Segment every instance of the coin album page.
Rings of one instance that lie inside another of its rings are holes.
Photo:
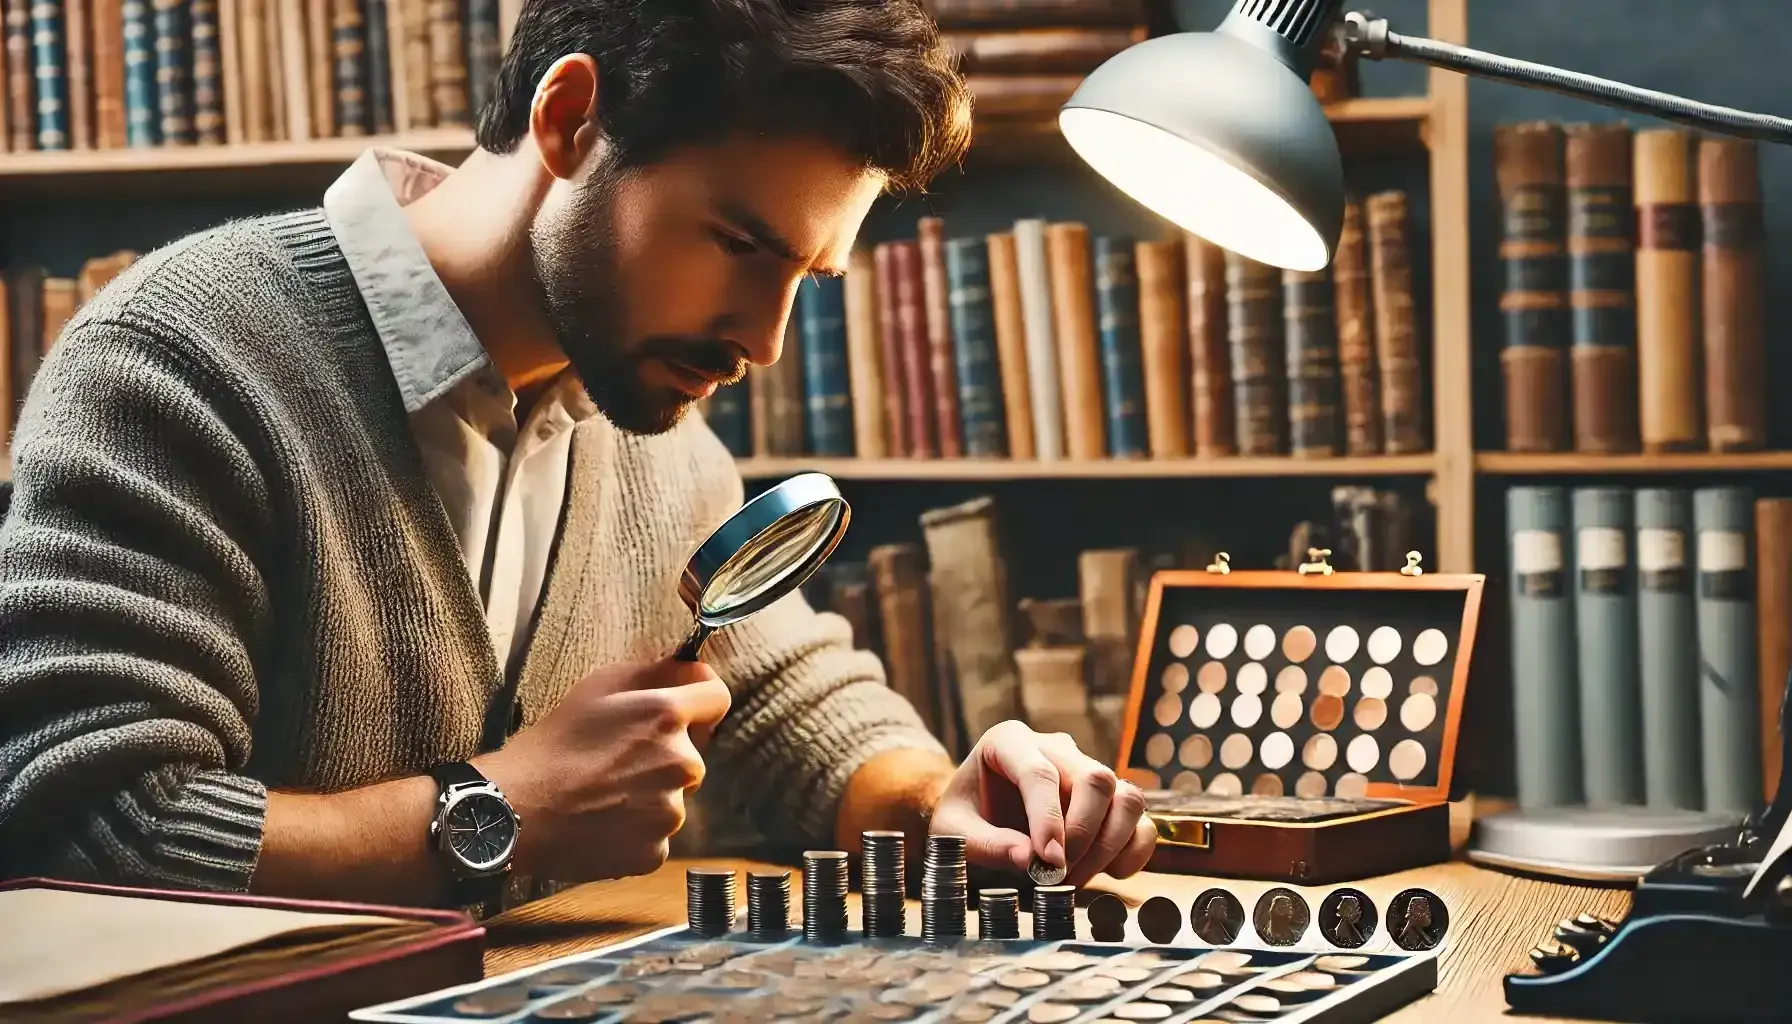
[[[706,939],[682,925],[600,950],[568,957],[472,984],[356,1011],[351,1020],[395,1024],[441,1024],[445,1022],[656,1021],[760,1022],[764,1021],[1013,1022],[1044,1024],[1221,1019],[1234,1022],[1368,1022],[1436,988],[1436,951],[1346,954],[1263,949],[1030,940],[966,940],[932,946],[913,936],[823,944],[799,937],[755,937],[750,931]]]

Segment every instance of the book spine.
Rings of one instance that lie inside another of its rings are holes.
[[[475,116],[486,107],[496,86],[499,67],[503,55],[500,43],[499,13],[497,0],[467,0],[467,15],[466,57],[468,66],[468,83],[472,112]]]
[[[337,134],[343,137],[358,137],[368,134],[368,116],[366,99],[367,73],[365,27],[362,0],[333,0],[331,26],[331,57],[333,101],[333,115]]]
[[[44,282],[48,276],[42,267],[27,267],[13,275],[9,288],[10,346],[15,398],[22,400],[29,390],[41,362],[42,352]]]
[[[928,510],[919,517],[929,561],[936,625],[942,627],[966,734],[978,738],[1000,722],[1021,717],[1020,686],[1013,662],[1012,609],[994,500],[986,495],[952,507]]]
[[[1190,388],[1194,454],[1202,459],[1229,456],[1236,452],[1234,411],[1232,398],[1228,324],[1228,295],[1225,250],[1187,231],[1183,236],[1190,370]]]
[[[1045,221],[1035,218],[1016,220],[1013,228],[1027,353],[1027,368],[1036,456],[1041,461],[1057,461],[1064,456],[1064,401],[1061,393],[1051,272],[1048,260]]]
[[[790,457],[804,454],[806,440],[804,387],[805,365],[803,336],[798,317],[792,316],[787,320],[783,346],[779,359],[766,369],[760,384],[763,390],[763,407],[766,424],[765,434],[766,448],[758,453],[774,457]]]
[[[124,29],[121,0],[93,0],[90,9],[90,21],[92,32],[91,52],[94,71],[95,144],[102,149],[124,148],[128,143],[125,106],[125,78]],[[233,8],[236,0],[229,0]]]
[[[845,303],[845,282],[841,278],[807,276],[799,287],[797,316],[801,335],[802,391],[806,401],[806,453],[821,456],[847,457],[854,454]]]
[[[1563,133],[1560,126],[1545,121],[1500,125],[1494,133],[1494,159],[1502,216],[1500,251],[1506,277],[1499,303],[1507,330],[1501,358],[1505,390],[1507,451],[1565,451],[1569,445],[1566,354],[1571,334],[1565,253]]]
[[[428,48],[428,65],[432,105],[438,127],[468,126],[471,122],[468,107],[468,88],[462,20],[459,0],[427,0]]]
[[[905,239],[893,243],[892,261],[904,385],[903,406],[907,425],[908,455],[915,458],[935,458],[939,453],[934,393],[938,385],[933,376],[929,345],[921,252],[917,240]]]
[[[929,360],[933,386],[935,433],[940,457],[960,458],[964,453],[950,298],[945,263],[945,226],[942,218],[929,216],[917,219],[917,240],[921,257],[922,289]]]
[[[76,150],[91,150],[94,145],[94,101],[91,46],[91,0],[61,0],[65,29],[69,147]],[[195,40],[200,29],[195,24]],[[208,5],[216,0],[204,0]]]
[[[859,458],[884,458],[890,455],[886,442],[884,417],[885,411],[880,352],[885,346],[880,339],[878,277],[872,250],[861,246],[852,250],[844,283],[844,302],[851,415],[853,430],[853,452]]]
[[[1631,128],[1622,122],[1570,126],[1565,131],[1564,160],[1567,189],[1568,284],[1572,317],[1572,417],[1575,450],[1603,453],[1635,451],[1639,445],[1636,420],[1634,203],[1632,189]]]
[[[36,148],[47,152],[69,149],[67,109],[66,103],[67,85],[63,62],[64,26],[60,4],[52,0],[32,0],[30,10],[31,65],[35,84]]]
[[[873,248],[879,341],[877,355],[880,362],[885,442],[890,457],[900,458],[914,456],[905,409],[907,384],[905,376],[902,315],[900,311],[895,248],[894,243],[882,242]]]
[[[719,387],[709,399],[705,413],[705,419],[711,430],[735,458],[744,458],[753,455],[750,418],[749,385],[745,378],[740,381]]]
[[[162,145],[174,146],[192,145],[195,141],[190,55],[191,24],[188,0],[153,0],[153,23],[157,92]]]
[[[1594,806],[1634,806],[1644,802],[1638,669],[1637,611],[1632,554],[1634,500],[1630,489],[1619,487],[1581,487],[1572,493],[1576,590],[1575,610],[1578,644],[1579,713],[1584,796]]]
[[[1094,280],[1091,267],[1090,236],[1087,226],[1078,222],[1055,222],[1046,227],[1047,256],[1050,274],[1067,455],[1074,460],[1100,460],[1107,450],[1098,331],[1093,294]]]
[[[1142,457],[1148,453],[1139,317],[1139,291],[1134,239],[1118,236],[1100,236],[1093,239],[1099,340],[1101,350],[1107,449],[1109,457]]]
[[[1040,27],[1000,30],[947,31],[941,36],[957,62],[960,74],[1044,75],[1057,74],[1088,74],[1117,53],[1147,38],[1144,25],[1129,27],[1093,28],[1089,27]]]
[[[1752,492],[1740,487],[1699,488],[1694,494],[1694,525],[1697,536],[1697,591],[1698,645],[1702,671],[1699,689],[1704,810],[1749,813],[1760,803],[1759,682],[1757,677]]]
[[[1746,139],[1701,138],[1698,150],[1698,191],[1702,216],[1701,301],[1703,316],[1706,430],[1711,450],[1734,451],[1761,449],[1766,443],[1766,388],[1767,374],[1762,240],[1764,229],[1756,143]]]
[[[1691,568],[1687,558],[1692,549],[1693,514],[1691,493],[1683,489],[1641,488],[1635,492],[1636,553],[1638,592],[1638,677],[1641,689],[1644,786],[1647,806],[1656,808],[1697,810],[1703,802],[1700,768],[1698,712],[1700,670]]]
[[[1226,290],[1228,305],[1227,326],[1235,420],[1234,434],[1238,453],[1247,457],[1286,454],[1288,421],[1286,413],[1284,347],[1280,271],[1229,250],[1225,253]]]
[[[1188,345],[1185,335],[1187,320],[1184,298],[1186,290],[1179,242],[1172,241],[1140,241],[1136,248],[1139,294],[1140,345],[1149,449],[1152,457],[1185,457],[1190,454],[1189,433],[1191,418],[1188,401]]]
[[[31,0],[4,0],[9,148],[12,152],[26,152],[36,149],[35,87],[33,78],[32,49]]]
[[[1781,767],[1784,739],[1780,732],[1781,706],[1792,678],[1792,499],[1764,498],[1755,502],[1755,525],[1757,580],[1756,588],[1759,680],[1759,709],[1764,799],[1772,800],[1781,783]]]
[[[986,240],[976,235],[946,239],[943,251],[958,397],[963,454],[974,457],[1000,457],[1007,454],[1005,420]]]
[[[376,134],[389,134],[395,130],[396,119],[394,115],[391,59],[393,38],[390,28],[389,0],[363,0],[363,9],[366,49],[366,101],[369,130]]]
[[[336,35],[338,17],[355,20],[360,17],[357,0],[283,0],[283,37],[276,52],[284,63],[289,102],[295,110],[289,119],[294,139],[323,138],[364,134],[354,123],[339,124],[341,101],[338,97]]]
[[[1644,449],[1653,452],[1697,450],[1703,446],[1704,415],[1701,406],[1698,273],[1700,230],[1691,132],[1679,128],[1639,129],[1633,139],[1633,189],[1637,218],[1636,285],[1640,432]]]
[[[430,7],[431,0],[387,0],[401,15],[399,20],[400,32],[395,34],[394,45],[402,50],[406,75],[393,86],[404,91],[406,119],[403,129],[427,128],[436,124],[435,93],[436,88],[432,42],[434,30]]]
[[[1037,460],[1026,330],[1026,315],[1021,292],[1019,261],[1014,232],[989,233],[985,239],[989,268],[990,288],[1005,427],[1010,457],[1017,460]]]
[[[160,144],[161,140],[154,37],[148,0],[122,0],[123,43],[125,70],[125,103],[128,145],[132,147],[152,147]]]
[[[889,686],[908,701],[931,733],[944,741],[947,735],[935,691],[925,553],[919,544],[903,543],[874,546],[868,553],[867,560],[873,590],[876,594],[884,651],[884,664]]]
[[[1409,235],[1408,197],[1403,191],[1391,190],[1368,195],[1364,201],[1369,255],[1385,450],[1390,454],[1419,453],[1430,449],[1427,424],[1427,395],[1420,356]]]
[[[1511,647],[1518,801],[1524,809],[1575,805],[1583,801],[1576,671],[1574,602],[1565,582],[1570,514],[1567,491],[1556,486],[1514,486],[1507,490],[1510,577]]]
[[[218,9],[217,0],[191,0],[193,118],[194,134],[198,143],[206,145],[223,145],[226,141],[223,86],[222,82]]]
[[[1363,206],[1360,200],[1352,197],[1346,201],[1339,241],[1332,267],[1339,367],[1346,450],[1352,456],[1381,454],[1383,444],[1379,374],[1375,358],[1375,338],[1370,300],[1370,276],[1366,248]]]
[[[1310,272],[1286,270],[1282,273],[1291,455],[1307,457],[1328,457],[1342,454],[1343,446],[1339,433],[1338,351],[1332,275],[1325,270]]]

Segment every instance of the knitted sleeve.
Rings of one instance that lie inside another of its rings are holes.
[[[39,874],[156,887],[246,891],[257,860],[266,810],[266,788],[244,774],[258,700],[252,653],[265,628],[269,600],[254,557],[267,537],[268,493],[222,394],[172,346],[116,324],[88,319],[73,323],[41,365],[13,440],[15,496],[0,532],[0,877]]]

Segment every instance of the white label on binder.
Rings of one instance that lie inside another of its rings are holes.
[[[1680,569],[1684,567],[1686,558],[1684,532],[1678,529],[1656,528],[1640,528],[1638,532],[1638,568],[1646,573]]]
[[[1513,572],[1521,574],[1556,572],[1563,568],[1563,550],[1562,537],[1558,532],[1546,530],[1517,530],[1513,536]]]
[[[1577,555],[1579,567],[1588,570],[1621,569],[1627,564],[1627,556],[1624,530],[1607,527],[1586,527],[1577,532]]]
[[[1703,572],[1722,572],[1740,570],[1746,568],[1746,537],[1741,531],[1727,530],[1706,530],[1700,532],[1698,538],[1698,571]]]

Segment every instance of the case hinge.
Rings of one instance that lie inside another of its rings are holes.
[[[1203,819],[1174,815],[1150,814],[1157,833],[1158,845],[1206,850],[1211,848],[1211,823]]]

